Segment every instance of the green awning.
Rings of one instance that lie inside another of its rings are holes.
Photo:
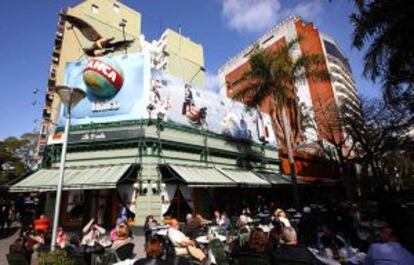
[[[273,185],[289,185],[292,183],[289,176],[284,175],[271,172],[254,172],[257,174],[261,177],[269,182]]]
[[[63,186],[63,190],[80,190],[103,189],[111,189],[115,188],[119,180],[128,174],[126,174],[131,165],[130,163],[126,165],[119,165],[95,167],[69,168],[65,169],[65,173]],[[32,192],[55,191],[57,188],[59,173],[59,169],[41,169],[18,183],[10,187],[9,192]]]
[[[212,167],[183,166],[181,165],[170,165],[169,166],[183,181],[187,183],[189,187],[234,187],[238,185],[235,182],[221,173],[221,172],[216,169]]]
[[[257,186],[270,187],[271,185],[269,182],[261,178],[257,175],[251,171],[242,170],[224,169],[220,169],[220,173],[221,172],[228,177],[234,181],[239,185],[244,186]]]

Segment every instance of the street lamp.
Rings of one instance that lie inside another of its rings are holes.
[[[78,88],[73,88],[65,86],[58,86],[53,89],[57,93],[61,100],[63,105],[67,108],[63,140],[61,155],[60,167],[58,183],[56,196],[54,216],[53,223],[52,238],[51,251],[55,250],[55,245],[57,236],[57,232],[59,216],[64,175],[67,145],[69,132],[71,115],[71,110],[87,95],[84,91]]]

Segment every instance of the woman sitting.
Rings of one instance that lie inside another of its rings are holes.
[[[161,255],[162,256],[164,251],[164,247],[162,243],[159,239],[155,238],[153,238],[149,240],[149,241],[145,246],[146,256],[148,257],[140,259],[135,262],[134,265],[167,265],[171,264],[168,261],[161,259]]]
[[[116,228],[111,231],[110,236],[112,243],[112,249],[117,249],[127,244],[132,243],[133,243],[133,239],[130,235],[129,230],[126,223],[122,222],[116,226]]]
[[[246,246],[239,247],[235,246],[231,252],[231,256],[233,260],[233,264],[239,265],[262,264],[269,264],[270,259],[270,255],[268,245],[269,245],[268,238],[266,234],[263,230],[259,229],[253,229],[250,234],[249,240]]]
[[[101,227],[96,224],[94,219],[91,219],[89,223],[84,227],[82,231],[83,233],[83,237],[81,241],[81,245],[85,247],[85,251],[89,253],[101,252],[105,249],[103,248],[108,246],[109,245],[103,244],[103,240],[106,232],[104,228]]]

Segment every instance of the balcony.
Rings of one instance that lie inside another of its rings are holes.
[[[48,82],[48,87],[55,87],[56,85],[56,79],[51,77],[49,77]]]
[[[52,62],[56,64],[60,63],[59,62],[59,56],[52,56]]]

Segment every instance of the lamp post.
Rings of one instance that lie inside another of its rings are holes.
[[[87,95],[84,91],[78,88],[73,88],[65,86],[58,86],[53,90],[57,93],[61,100],[63,105],[67,108],[63,140],[60,162],[60,167],[58,183],[56,194],[55,208],[53,221],[52,240],[51,247],[51,251],[54,251],[56,242],[58,225],[60,210],[61,199],[63,184],[65,167],[66,153],[69,132],[71,115],[72,109]]]

